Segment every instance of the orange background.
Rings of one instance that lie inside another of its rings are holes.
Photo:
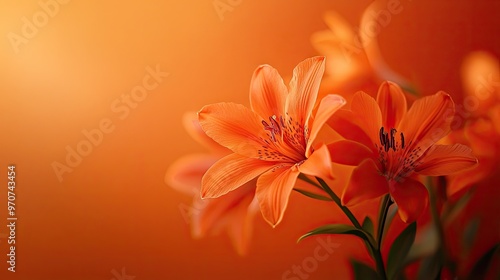
[[[311,33],[327,28],[321,16],[328,10],[336,10],[355,26],[359,25],[360,14],[371,1],[253,1],[228,1],[239,4],[219,18],[211,0],[195,1],[100,2],[75,0],[59,5],[59,11],[24,44],[20,45],[17,54],[8,37],[10,32],[22,35],[23,17],[30,19],[42,9],[37,1],[1,1],[0,6],[0,120],[1,137],[0,156],[0,186],[7,186],[7,164],[15,163],[17,174],[16,273],[7,272],[6,226],[0,226],[0,279],[113,279],[124,267],[127,274],[140,279],[281,279],[283,273],[312,254],[318,243],[313,239],[296,244],[297,237],[311,228],[325,223],[330,215],[339,215],[330,204],[309,205],[305,210],[299,202],[307,199],[294,194],[283,223],[273,230],[258,217],[251,250],[247,257],[238,257],[225,235],[199,240],[191,240],[189,229],[180,212],[179,205],[188,205],[192,199],[174,191],[164,183],[165,171],[174,160],[185,154],[204,151],[187,134],[181,124],[181,116],[186,111],[198,110],[205,104],[228,100],[248,105],[248,87],[253,70],[261,63],[271,64],[288,78],[297,62],[316,54],[310,43]],[[403,9],[378,36],[385,59],[393,68],[416,83],[425,95],[444,89],[461,100],[460,64],[462,57],[472,50],[486,49],[500,58],[500,4],[496,1],[401,1]],[[97,129],[102,119],[110,119],[115,127],[70,173],[64,173],[61,183],[52,168],[54,162],[65,164],[66,146],[74,149],[85,137],[81,131]],[[169,75],[122,119],[111,108],[112,103],[142,83],[147,67],[157,67]],[[343,278],[349,275],[345,254],[360,245],[339,237],[340,246],[308,279]],[[0,187],[0,225],[7,222],[7,187]]]

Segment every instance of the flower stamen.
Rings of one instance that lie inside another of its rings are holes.
[[[421,155],[421,151],[420,147],[417,147],[408,152],[406,148],[404,134],[401,132],[399,133],[400,141],[396,141],[397,131],[395,128],[391,128],[389,133],[385,131],[384,127],[381,127],[379,131],[379,135],[381,147],[379,149],[379,159],[382,166],[383,173],[389,180],[392,179],[399,181],[410,173],[421,163],[417,162]],[[388,152],[392,149],[391,153]]]
[[[390,139],[389,136],[389,132],[385,132],[384,127],[381,127],[379,131],[379,136],[381,145],[384,147],[385,152],[388,152],[391,148],[395,153],[398,149],[398,143],[395,139],[395,134],[396,136],[397,131],[395,128],[391,128],[390,133]],[[403,149],[405,148],[404,135],[402,132],[400,134],[401,144],[400,148]]]
[[[401,140],[401,148],[404,149],[405,147],[404,148],[405,144],[404,135],[403,133],[400,134]]]
[[[287,161],[288,160],[295,161],[303,159],[305,151],[306,138],[304,126],[297,122],[293,122],[291,117],[283,118],[285,117],[273,115],[268,118],[268,121],[264,120],[261,121],[264,129],[267,133],[269,139],[262,139],[266,145],[264,146],[264,150],[259,150],[259,158]],[[270,150],[274,151],[272,158],[269,152]]]
[[[273,142],[276,142],[276,134],[282,135],[281,134],[281,130],[282,132],[280,125],[281,124],[282,127],[284,123],[282,116],[280,116],[280,122],[278,123],[276,115],[274,115],[269,117],[270,124],[269,125],[266,121],[262,120],[262,123],[264,127],[264,129],[270,131],[271,135],[271,140],[272,138]]]

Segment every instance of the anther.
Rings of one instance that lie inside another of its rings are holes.
[[[381,145],[385,147],[385,138],[384,127],[381,127],[379,133],[380,141]]]
[[[395,151],[396,151],[395,142],[394,135],[397,131],[396,129],[392,128],[391,131],[391,136],[390,147]]]
[[[264,120],[262,120],[262,124],[263,124],[265,130],[269,131],[271,135],[270,135],[273,142],[276,142],[276,134],[281,134],[281,130],[280,123],[278,123],[276,115],[272,115],[274,116],[270,116],[269,119],[270,123],[269,124]],[[279,120],[282,124],[283,127],[283,119],[281,116]]]

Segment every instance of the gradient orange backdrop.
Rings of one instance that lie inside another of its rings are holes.
[[[322,19],[325,10],[336,10],[355,26],[359,25],[360,14],[370,1],[220,1],[235,5],[220,18],[211,0],[187,1],[63,1],[43,26],[29,34],[30,38],[15,46],[10,39],[13,33],[21,36],[25,20],[43,22],[41,4],[55,1],[0,1],[0,135],[0,279],[116,279],[123,269],[137,280],[150,279],[282,279],[283,273],[310,256],[318,244],[315,238],[296,244],[296,238],[306,231],[327,221],[329,215],[340,215],[333,205],[319,204],[304,210],[297,202],[307,199],[294,194],[283,223],[273,230],[258,217],[249,256],[238,257],[225,235],[193,241],[178,206],[190,204],[190,198],[176,192],[164,183],[165,171],[175,159],[187,153],[204,151],[184,131],[180,120],[183,112],[197,110],[207,103],[230,101],[247,104],[249,82],[253,71],[260,63],[272,64],[286,78],[298,62],[316,54],[310,43],[311,33],[327,28]],[[461,100],[460,64],[462,57],[470,51],[484,49],[500,57],[500,6],[498,1],[420,1],[400,0],[403,9],[378,36],[384,56],[391,66],[416,83],[424,94],[444,90]],[[7,272],[7,266],[7,223],[7,165],[16,164],[17,177],[16,200],[16,273]],[[67,147],[74,149],[86,139],[82,131],[97,130],[104,119],[114,127],[86,156],[59,180],[53,168],[54,161],[66,165]],[[362,243],[345,242],[345,237],[335,237],[340,246],[308,279],[341,279],[349,276],[345,254]],[[133,88],[142,84],[148,67],[170,73],[126,114],[116,112],[116,105],[131,107],[120,99],[130,94]]]

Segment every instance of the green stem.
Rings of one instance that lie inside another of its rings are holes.
[[[391,198],[389,194],[385,195],[382,201],[380,209],[378,219],[379,217],[377,228],[378,226],[377,235],[377,246],[375,254],[378,256],[380,256],[380,260],[377,264],[377,268],[378,272],[382,275],[384,279],[386,279],[385,266],[383,262],[382,253],[381,255],[382,243],[384,234],[384,230],[388,212],[389,208],[392,203]]]
[[[374,253],[377,269],[377,271],[382,278],[383,279],[387,279],[387,277],[383,260],[381,253],[379,250],[375,250],[375,255]]]
[[[356,228],[363,230],[362,227],[350,210],[346,207],[342,205],[340,198],[334,193],[325,181],[318,177],[316,177],[317,181],[319,182],[321,186],[327,193],[338,206],[345,214]]]
[[[384,229],[386,221],[389,208],[392,203],[389,193],[385,195],[382,201],[380,210],[379,215],[378,228],[377,233],[378,249],[380,250],[382,246],[382,241],[384,233]]]
[[[324,188],[314,181],[312,180],[308,177],[302,173],[300,173],[298,177],[298,179],[302,180],[322,190],[324,190]]]
[[[442,266],[447,267],[454,273],[455,273],[453,266],[449,264],[447,260],[448,258],[446,250],[445,237],[444,230],[442,225],[441,220],[437,207],[437,195],[435,191],[434,187],[432,183],[429,178],[428,183],[429,201],[431,214],[434,225],[438,234],[439,245],[437,253]]]
[[[363,231],[364,230],[351,211],[347,207],[343,206],[340,199],[331,189],[325,181],[318,177],[316,177],[317,181],[319,182],[321,186],[328,194],[332,199],[345,214],[349,219],[355,227]],[[372,255],[375,260],[378,273],[382,276],[383,279],[387,279],[384,265],[382,256],[380,250],[376,247],[380,247],[380,246],[371,242],[366,241],[365,243],[367,246],[369,251],[374,253],[370,255]]]

